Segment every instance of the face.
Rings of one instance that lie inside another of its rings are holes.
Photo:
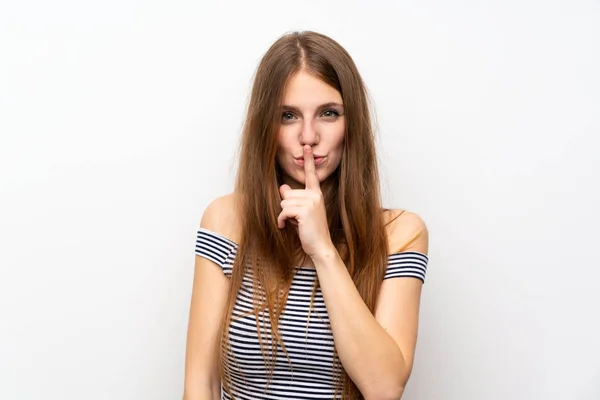
[[[304,188],[305,176],[303,158],[303,146],[307,144],[312,147],[318,179],[322,182],[335,171],[341,160],[345,127],[344,109],[341,94],[334,88],[304,71],[300,71],[291,77],[285,90],[278,141],[277,162],[284,172],[284,181],[294,189]]]

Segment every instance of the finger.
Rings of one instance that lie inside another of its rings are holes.
[[[284,197],[282,194],[282,199],[298,199],[307,198],[307,193],[305,189],[291,189],[286,191],[285,190]],[[280,188],[280,192],[281,194],[281,190]]]
[[[305,182],[305,189],[320,189],[319,179],[316,173],[316,168],[314,163],[314,159],[312,149],[309,145],[304,145],[304,160]]]
[[[304,196],[304,197],[288,198],[281,201],[280,204],[282,209],[294,207],[303,207],[307,208],[311,206],[313,203],[312,198]]]
[[[286,193],[292,190],[290,186],[286,184],[280,186],[279,191],[282,199],[285,199],[286,195]]]
[[[277,225],[280,229],[284,227],[287,219],[294,219],[298,216],[301,209],[301,207],[290,207],[292,208],[287,208],[282,210],[277,219]]]
[[[284,215],[283,213],[284,212],[280,213],[277,219],[277,225],[279,229],[281,229],[285,227],[285,220],[287,219]]]

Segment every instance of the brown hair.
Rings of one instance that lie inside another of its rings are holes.
[[[239,213],[242,218],[242,232],[233,269],[227,312],[223,321],[220,372],[224,388],[233,397],[229,385],[231,367],[224,352],[229,350],[228,326],[231,320],[234,304],[245,274],[249,272],[254,278],[254,301],[258,335],[265,362],[272,373],[278,344],[285,348],[278,332],[278,321],[286,302],[293,276],[293,269],[303,252],[297,233],[289,223],[282,230],[277,227],[277,216],[281,210],[279,188],[283,183],[281,169],[276,161],[276,156],[284,90],[291,76],[301,70],[306,71],[339,91],[343,100],[345,120],[344,148],[340,164],[333,174],[321,183],[331,238],[347,268],[362,298],[373,313],[387,263],[388,245],[382,211],[375,143],[369,110],[367,91],[352,58],[342,46],[325,35],[308,31],[287,34],[279,38],[264,55],[256,71],[240,145],[240,156],[235,189],[241,200]],[[338,357],[335,368],[342,368],[342,378],[336,390],[342,389],[343,399],[358,399],[362,397],[356,386],[344,371]],[[267,312],[272,325],[271,329],[274,339],[269,350],[263,348],[259,323]]]

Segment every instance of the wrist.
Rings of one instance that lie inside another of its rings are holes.
[[[315,266],[325,264],[332,261],[339,257],[339,255],[336,248],[332,245],[327,246],[318,252],[311,256],[311,258]]]

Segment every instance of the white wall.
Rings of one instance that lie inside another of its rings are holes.
[[[379,117],[380,148],[387,205],[416,211],[427,221],[431,235],[430,270],[424,291],[416,363],[405,400],[600,399],[600,211],[600,77],[600,4],[596,1],[419,1],[370,3],[353,1],[265,2],[127,1],[82,2],[2,1],[0,12],[0,399],[177,399],[182,391],[186,327],[193,270],[195,234],[202,211],[211,199],[232,190],[236,148],[251,78],[260,57],[279,35],[293,29],[314,29],[333,36],[351,52],[370,89]]]

